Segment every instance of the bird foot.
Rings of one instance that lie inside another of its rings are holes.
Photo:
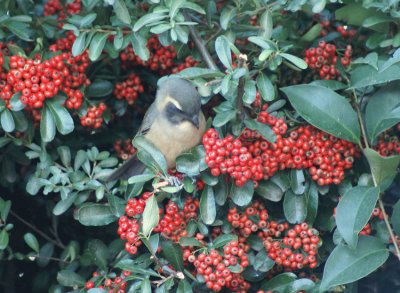
[[[175,176],[170,176],[168,179],[168,183],[173,186],[178,187],[182,186],[183,184],[183,183],[180,179]]]

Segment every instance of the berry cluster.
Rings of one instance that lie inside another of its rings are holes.
[[[95,288],[106,290],[106,292],[120,293],[124,293],[126,289],[127,283],[124,279],[132,274],[131,271],[123,270],[120,276],[114,276],[114,274],[107,275],[102,272],[94,272],[91,279],[86,282],[85,287],[88,290]]]
[[[263,204],[259,201],[255,201],[252,205],[246,208],[244,212],[238,212],[237,208],[231,208],[228,212],[227,219],[231,224],[233,228],[238,230],[238,233],[244,237],[248,237],[251,233],[256,232],[263,229],[267,227],[268,213]]]
[[[193,67],[197,66],[200,62],[196,60],[191,56],[187,56],[184,61],[183,63],[175,65],[177,66],[173,68],[172,67],[171,73],[175,74],[187,68]]]
[[[136,153],[136,149],[133,146],[131,142],[131,139],[127,139],[125,140],[116,140],[114,144],[114,148],[117,154],[117,158],[118,157],[123,160],[127,160],[130,157]]]
[[[214,249],[210,250],[208,255],[205,253],[198,254],[197,258],[188,258],[192,262],[198,274],[204,276],[205,281],[208,288],[215,292],[220,292],[224,286],[231,291],[229,292],[247,292],[250,286],[243,278],[240,273],[232,273],[229,267],[239,265],[241,271],[249,265],[247,256],[244,250],[239,247],[239,243],[236,241],[232,241],[224,247],[224,256],[221,256],[218,251]]]
[[[340,184],[344,177],[344,170],[351,168],[356,152],[354,144],[334,137],[311,126],[302,126],[290,132],[288,137],[283,137],[287,130],[287,126],[282,118],[278,119],[267,112],[267,105],[263,105],[262,110],[257,120],[261,123],[270,125],[277,138],[275,143],[268,142],[256,131],[245,129],[239,138],[235,139],[230,135],[220,139],[215,129],[211,128],[204,135],[202,140],[206,151],[205,161],[210,168],[212,176],[218,176],[222,174],[227,174],[234,179],[237,186],[242,186],[249,180],[253,180],[256,187],[259,180],[266,180],[272,176],[279,170],[308,168],[312,177],[319,185]]]
[[[276,262],[276,264],[280,265],[289,271],[294,270],[301,269],[307,266],[314,269],[317,265],[317,260],[316,255],[318,254],[318,250],[320,239],[316,230],[310,227],[307,223],[297,224],[292,229],[286,230],[285,236],[281,239],[277,240],[268,234],[275,234],[275,231],[269,233],[269,230],[273,230],[278,228],[278,224],[274,228],[271,221],[267,232],[260,232],[260,234],[264,234],[263,240],[264,238],[263,244],[268,253],[268,256]]]
[[[85,127],[90,127],[95,129],[100,128],[103,121],[103,116],[102,118],[103,113],[107,108],[107,106],[103,103],[101,103],[97,106],[94,105],[88,108],[86,115],[81,116],[80,119],[81,125]]]
[[[145,62],[141,59],[135,54],[131,45],[126,48],[125,50],[120,53],[120,58],[122,62],[122,68],[129,68],[133,66],[144,66],[148,68],[153,71],[157,72],[161,75],[169,74],[172,70],[175,65],[174,60],[176,57],[176,53],[173,46],[162,46],[159,41],[157,36],[152,36],[147,43],[147,47],[150,51],[150,55],[149,59]]]
[[[342,37],[347,39],[348,38],[353,38],[356,34],[358,32],[354,29],[352,29],[347,26],[343,25],[340,25],[336,27],[336,31],[340,33]]]
[[[188,198],[184,204],[183,210],[179,209],[178,205],[174,202],[170,201],[166,204],[164,213],[160,220],[159,224],[154,228],[154,232],[159,232],[163,234],[173,241],[178,242],[180,238],[187,235],[186,227],[188,222],[193,218],[197,218],[197,211],[199,207],[199,202],[197,199]]]
[[[304,59],[310,68],[311,69],[318,73],[320,77],[327,80],[331,79],[335,79],[339,77],[339,72],[336,66],[338,59],[336,48],[334,44],[327,43],[321,40],[316,48],[310,48],[306,50]],[[346,67],[350,64],[352,52],[352,48],[351,45],[347,45],[345,52],[343,57],[340,57],[340,60],[343,66]]]
[[[55,15],[59,16],[57,18],[58,21],[65,19],[69,15],[76,14],[80,12],[81,10],[81,0],[68,1],[65,5],[65,9],[64,7],[59,0],[49,0],[45,3],[44,8],[44,15],[46,16]]]
[[[386,157],[400,154],[400,144],[399,137],[396,135],[391,135],[391,129],[384,134],[379,136],[378,141],[374,148],[381,156]]]
[[[144,88],[139,77],[135,73],[131,73],[125,81],[118,83],[115,85],[114,94],[118,100],[126,99],[124,100],[126,100],[128,104],[132,106],[138,97],[139,94],[144,92]]]

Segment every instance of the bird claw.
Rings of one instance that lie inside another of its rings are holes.
[[[182,184],[183,184],[181,180],[174,176],[170,176],[168,179],[168,183],[173,186],[178,187],[182,186]]]

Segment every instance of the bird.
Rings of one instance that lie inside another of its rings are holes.
[[[201,98],[196,88],[189,81],[175,77],[169,78],[161,82],[157,91],[155,99],[146,112],[141,125],[136,135],[142,135],[157,148],[164,156],[166,160],[168,168],[173,169],[176,165],[176,158],[181,154],[199,144],[205,131],[206,125],[206,121],[203,113],[201,109]],[[139,160],[135,154],[122,165],[113,172],[105,181],[111,181],[119,179],[126,180],[131,177],[143,173],[146,167],[144,163]]]

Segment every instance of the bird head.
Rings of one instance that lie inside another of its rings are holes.
[[[186,121],[192,123],[197,128],[199,128],[199,117],[201,109],[201,101],[199,93],[194,86],[187,81],[179,78],[171,78],[164,81],[159,87],[156,100],[157,106],[161,113],[173,124],[180,124]]]

